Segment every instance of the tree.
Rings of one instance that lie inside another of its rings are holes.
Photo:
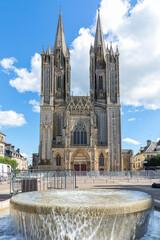
[[[16,169],[18,165],[17,161],[13,159],[11,159],[5,156],[6,157],[0,157],[0,163],[5,164],[7,164],[11,166],[11,168]]]
[[[150,158],[148,158],[146,159],[147,163],[143,164],[147,167],[151,167],[152,166],[157,167],[155,166],[160,166],[160,154],[157,155]]]

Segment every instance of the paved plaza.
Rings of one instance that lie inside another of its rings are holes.
[[[137,179],[126,177],[114,177],[114,178],[103,176],[94,177],[82,176],[77,176],[76,183],[77,189],[112,189],[129,190],[146,192],[152,196],[154,200],[154,205],[155,207],[160,209],[160,189],[156,188],[152,188],[152,184],[155,182],[156,183],[160,183],[160,179],[153,179],[135,178]],[[0,207],[1,209],[4,205],[6,208],[6,204],[1,204],[4,202],[8,203],[9,206],[9,201],[7,201],[11,198],[10,193],[10,186],[9,182],[1,182],[0,185]]]

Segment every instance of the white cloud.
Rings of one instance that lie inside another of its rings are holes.
[[[132,118],[128,119],[128,121],[135,121],[137,119],[135,118]]]
[[[8,70],[13,69],[13,65],[17,60],[13,57],[9,58],[5,58],[0,61],[0,63],[1,67],[5,69],[6,70]]]
[[[126,138],[122,140],[122,141],[127,143],[136,145],[140,145],[140,142],[137,141],[130,138]]]
[[[28,159],[28,161],[31,157],[29,154],[25,153],[21,153],[21,154],[23,157]]]
[[[113,33],[122,25],[124,20],[124,16],[127,14],[130,7],[129,1],[125,0],[102,0],[101,3],[100,9],[101,21],[103,25],[103,30],[104,34],[107,34],[108,32]]]
[[[23,114],[17,113],[16,112],[11,110],[7,111],[1,111],[0,109],[0,129],[2,126],[9,127],[18,127],[23,125],[26,124],[26,121]]]
[[[87,92],[89,92],[89,50],[91,43],[93,43],[94,38],[93,37],[91,34],[91,30],[89,29],[81,28],[79,31],[79,36],[72,42],[71,49],[72,47],[71,54],[71,72],[71,87],[74,95],[79,95],[79,94],[83,95],[87,95]]]
[[[160,9],[160,2],[156,0],[155,1],[145,0],[146,1],[141,1],[132,9],[130,13],[130,17],[126,17],[121,25],[116,29],[115,33],[119,39],[120,57],[120,68],[121,90],[121,100],[124,104],[138,106],[143,106],[147,109],[152,109],[154,110],[160,108],[160,94],[159,96],[160,88],[160,67],[159,69],[160,61],[160,45],[156,43],[160,40],[159,26],[160,22],[160,16],[158,13],[157,9]]]
[[[11,86],[16,88],[17,90],[18,91],[22,93],[23,92],[29,91],[36,92],[40,92],[40,87],[41,69],[41,58],[40,54],[36,53],[35,54],[31,59],[31,71],[29,71],[25,68],[17,68],[13,65],[16,61],[16,59],[12,57],[13,58],[5,58],[0,61],[0,65],[2,66],[4,70],[8,71],[9,70],[13,72],[16,76],[15,78],[10,80],[10,84]]]
[[[121,109],[121,115],[124,115],[124,111],[123,113],[122,108]]]
[[[139,1],[136,6],[132,7],[129,0],[102,0],[101,3],[100,10],[102,26],[104,33],[108,33],[107,40],[117,41],[114,45],[118,43],[120,54],[120,78],[121,102],[125,105],[142,106],[147,109],[156,109],[160,108],[160,67],[160,33],[159,29],[160,21],[160,13],[159,15],[160,4],[160,0],[149,1],[151,0]],[[72,89],[79,89],[85,95],[89,90],[89,52],[90,44],[93,43],[94,39],[92,35],[93,28],[95,32],[95,21],[94,25],[89,28],[81,28],[79,32],[79,36],[73,41],[71,55],[72,79]]]
[[[32,107],[33,112],[38,112],[39,114],[40,110],[40,106],[39,102],[34,99],[32,100],[31,101],[30,99],[29,104],[33,105],[33,109]]]
[[[132,111],[131,109],[127,111],[129,112],[127,113],[134,113],[141,112],[145,109],[141,108],[137,109],[138,108],[132,108]]]
[[[160,4],[160,0],[139,0],[137,4],[133,7],[131,5],[130,0],[101,0],[100,10],[102,26],[107,41],[112,40],[115,46],[118,42],[120,54],[120,78],[121,102],[125,105],[132,105],[136,107],[142,106],[146,109],[151,109],[155,110],[160,108],[160,59],[160,33],[159,29],[160,23],[160,13],[159,15]],[[71,88],[74,95],[86,95],[89,90],[89,51],[91,43],[93,44],[94,40],[93,33],[95,30],[96,21],[94,21],[92,26],[80,29],[78,37],[71,43]],[[11,70],[17,75],[15,79],[10,80],[11,86],[16,88],[20,92],[31,91],[36,92],[40,92],[40,55],[36,53],[31,62],[31,71],[29,71],[25,68],[19,69],[14,66],[16,60],[15,58],[3,59],[0,63],[4,70]],[[97,14],[96,12],[95,17],[96,19]]]

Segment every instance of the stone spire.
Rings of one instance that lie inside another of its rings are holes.
[[[45,55],[44,46],[44,44],[42,50],[41,55]]]
[[[61,8],[60,11],[58,24],[56,36],[54,48],[54,52],[57,48],[61,48],[64,55],[66,54],[66,47],[65,38],[63,24],[62,19]]]
[[[46,55],[50,55],[50,49],[49,44],[46,52]]]
[[[118,55],[119,55],[118,44],[116,47],[116,50],[115,54]]]
[[[102,47],[103,52],[104,54],[105,47],[103,46],[105,46],[104,42],[104,38],[101,24],[100,15],[100,11],[98,8],[98,17],[96,31],[94,45],[95,51],[96,51],[98,47]]]
[[[113,55],[114,55],[112,44],[112,42],[110,42],[110,54]]]

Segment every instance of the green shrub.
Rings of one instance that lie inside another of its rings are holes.
[[[4,164],[8,164],[12,167],[10,168],[16,169],[18,165],[17,161],[13,159],[11,159],[5,156],[6,157],[0,157],[0,163]]]
[[[147,163],[143,164],[147,167],[151,167],[152,166],[157,167],[155,166],[160,166],[160,155],[159,154],[150,158],[148,158],[146,159]]]

